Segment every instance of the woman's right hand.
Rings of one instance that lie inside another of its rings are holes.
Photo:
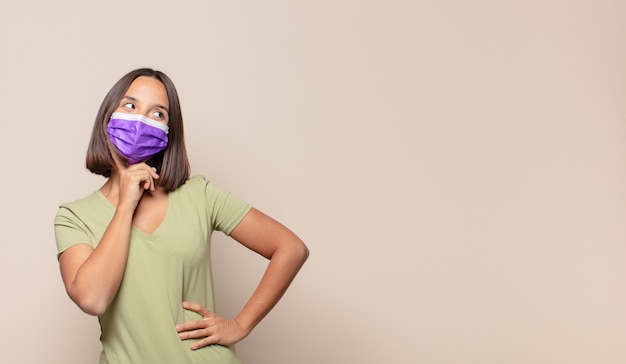
[[[119,172],[120,184],[119,188],[118,207],[128,208],[134,211],[142,197],[145,190],[155,191],[156,186],[155,180],[159,178],[159,176],[156,172],[156,168],[150,166],[145,163],[138,163],[122,169]]]

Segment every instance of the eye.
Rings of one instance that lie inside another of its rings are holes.
[[[135,109],[135,105],[133,103],[129,102],[122,104],[122,107],[133,110]]]
[[[153,118],[156,120],[164,121],[167,122],[169,118],[167,112],[161,109],[154,109],[156,110],[152,111],[151,116]]]

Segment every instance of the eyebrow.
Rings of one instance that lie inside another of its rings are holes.
[[[125,96],[122,97],[122,100],[127,99],[131,101],[138,101],[138,99],[134,98],[135,97],[125,95]],[[169,109],[166,107],[160,104],[155,104],[154,106],[164,109],[169,115]]]

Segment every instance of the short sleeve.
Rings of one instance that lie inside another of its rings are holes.
[[[242,220],[251,209],[250,205],[231,193],[217,186],[213,183],[207,180],[202,177],[205,193],[210,222],[214,230],[221,231],[229,235]]]
[[[61,206],[58,211],[54,221],[55,236],[57,247],[57,258],[62,252],[75,245],[85,243],[93,247],[93,246],[87,232],[87,228],[71,210],[63,206]]]

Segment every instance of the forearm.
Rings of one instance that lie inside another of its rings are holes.
[[[248,333],[264,318],[277,303],[283,295],[308,257],[309,252],[305,245],[298,239],[296,243],[290,244],[284,248],[278,249],[271,257],[265,272],[256,289],[241,311],[235,319],[244,330]]]
[[[97,246],[76,272],[75,278],[68,286],[68,292],[71,297],[83,311],[93,315],[100,315],[104,313],[117,293],[124,273],[128,256],[132,218],[132,211],[117,210],[115,214]]]

